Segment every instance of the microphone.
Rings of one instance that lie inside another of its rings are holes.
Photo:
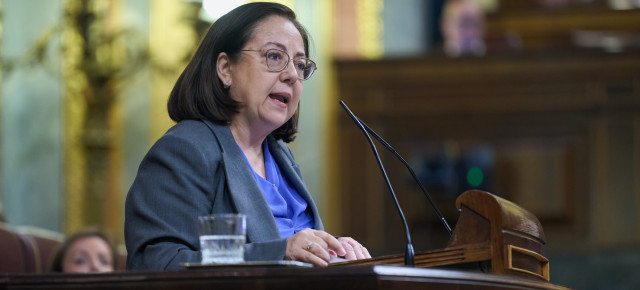
[[[452,230],[450,226],[447,222],[445,218],[440,211],[430,195],[426,190],[413,170],[410,166],[391,145],[387,142],[368,126],[363,121],[356,117],[362,126],[376,139],[387,149],[397,157],[404,165],[408,170],[416,182],[419,186],[423,193],[427,198],[435,212],[449,234],[451,237],[452,233]]]
[[[360,130],[364,133],[369,142],[379,167],[384,178],[391,195],[393,199],[397,210],[399,214],[404,227],[407,243],[405,251],[405,266],[414,266],[414,250],[411,242],[411,238],[406,220],[390,182],[382,163],[376,148],[366,129],[356,116],[352,113],[343,101],[340,101],[340,104],[343,108],[356,124]]]

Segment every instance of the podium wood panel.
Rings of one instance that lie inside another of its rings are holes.
[[[491,273],[515,275],[530,279],[541,279],[550,282],[549,271],[549,261],[546,257],[546,239],[542,226],[535,215],[514,203],[487,192],[475,190],[469,190],[460,195],[456,202],[456,206],[460,211],[460,216],[447,247],[443,249],[419,252],[415,256],[415,266],[420,267],[451,266],[466,264],[473,262],[489,262]],[[363,260],[349,261],[331,264],[335,266],[350,265],[404,265],[404,259],[403,255],[392,255]]]
[[[0,289],[130,289],[134,290],[157,289],[319,289],[468,289],[568,289],[561,286],[541,281],[537,281],[510,276],[467,272],[463,271],[385,266],[360,266],[317,268],[253,267],[233,267],[165,272],[128,272],[101,274],[50,274],[46,275],[6,274],[0,277]]]

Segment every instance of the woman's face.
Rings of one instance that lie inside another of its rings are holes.
[[[271,16],[258,23],[253,33],[253,38],[241,49],[254,51],[242,51],[238,61],[230,64],[231,81],[230,93],[233,99],[242,103],[239,112],[232,120],[232,125],[242,125],[268,134],[282,125],[292,117],[297,109],[303,86],[303,81],[299,80],[292,59],[302,57],[306,57],[304,44],[300,33],[293,23],[283,17]],[[285,69],[279,72],[271,71],[267,68],[265,55],[267,49],[278,49],[286,52],[292,58]]]
[[[71,244],[63,259],[63,272],[68,273],[81,273],[104,272],[110,272],[114,270],[111,250],[108,244],[101,238],[92,236],[80,238]]]

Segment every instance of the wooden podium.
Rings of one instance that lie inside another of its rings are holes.
[[[475,273],[465,271],[378,265],[369,266],[353,266],[318,268],[294,267],[219,267],[207,269],[161,272],[119,272],[103,274],[0,274],[0,289],[129,289],[134,290],[155,289],[179,290],[188,289],[289,289],[293,290],[308,289],[382,289],[386,290],[429,289],[455,290],[474,289],[488,289],[492,290],[505,289],[567,289],[544,281],[538,281],[507,275]]]
[[[486,192],[478,191],[467,191],[458,198],[456,203],[461,214],[448,246],[444,249],[421,252],[415,256],[416,267],[392,266],[403,264],[404,259],[401,255],[381,257],[365,260],[336,263],[326,268],[291,266],[238,265],[205,267],[166,272],[119,272],[103,274],[35,274],[13,273],[0,274],[0,289],[194,289],[392,289],[568,289],[549,282],[549,261],[544,257],[545,238],[540,224],[535,216],[515,204]],[[453,266],[476,263],[490,263],[490,273],[466,270],[431,268],[426,267]]]
[[[549,281],[549,261],[545,256],[545,249],[546,239],[541,224],[535,216],[520,206],[487,192],[475,190],[463,192],[456,201],[456,206],[460,211],[460,216],[450,240],[446,248],[442,249],[420,252],[416,254],[415,263],[417,267],[453,266],[477,262],[486,262],[490,264],[490,271],[495,274],[508,274],[530,279]],[[379,264],[400,265],[404,264],[404,257],[400,255],[394,255],[363,260],[338,263],[331,265],[375,265]]]

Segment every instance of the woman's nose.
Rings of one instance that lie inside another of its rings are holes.
[[[290,83],[291,85],[295,84],[296,81],[299,81],[298,74],[294,64],[294,60],[292,59],[291,59],[285,68],[281,73],[281,81]]]

